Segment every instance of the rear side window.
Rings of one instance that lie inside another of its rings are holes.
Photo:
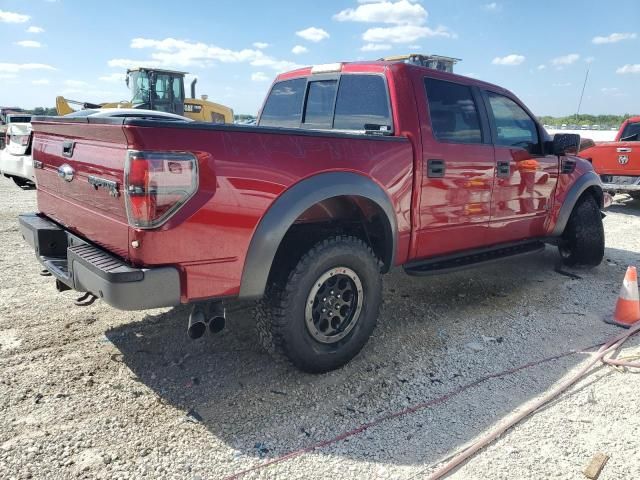
[[[276,83],[273,87],[265,104],[260,120],[260,126],[298,127],[301,119],[303,99],[305,94],[306,78],[297,78]]]
[[[333,111],[337,86],[337,80],[326,80],[324,81],[313,81],[309,83],[304,120],[304,124],[331,127]]]
[[[532,118],[519,105],[509,98],[492,92],[487,92],[490,106],[495,123],[497,136],[496,141],[497,145],[512,147],[521,147],[533,154],[537,154],[541,153],[541,146],[536,125]]]
[[[482,136],[478,111],[470,87],[450,82],[425,77],[425,85],[427,93],[432,130],[436,139],[440,141],[458,143],[482,143]]]
[[[375,75],[343,75],[340,80],[334,120],[334,129],[347,130],[371,130],[390,131],[392,124],[386,87],[383,77]]]

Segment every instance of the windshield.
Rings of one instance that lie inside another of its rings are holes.
[[[146,72],[139,71],[129,73],[129,87],[131,91],[131,103],[134,105],[140,105],[149,104],[150,98],[150,85],[149,78]]]
[[[621,140],[626,141],[640,141],[640,121],[635,123],[628,123],[625,127],[621,135]]]

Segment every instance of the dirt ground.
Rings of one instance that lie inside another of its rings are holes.
[[[308,375],[272,360],[258,348],[248,309],[231,311],[225,332],[192,342],[186,336],[187,307],[143,312],[119,312],[100,302],[88,307],[73,306],[74,293],[56,294],[53,279],[40,276],[35,256],[18,233],[16,215],[35,210],[35,191],[22,191],[3,178],[0,186],[0,478],[146,478],[223,479],[295,451],[301,455],[242,475],[238,478],[324,479],[328,478],[425,479],[439,463],[568,376],[587,359],[586,348],[603,341],[620,330],[601,322],[604,315],[611,314],[627,264],[637,264],[640,250],[640,203],[620,195],[605,220],[607,239],[606,261],[594,270],[571,270],[580,278],[572,278],[554,271],[558,256],[555,247],[524,259],[421,280],[406,276],[399,270],[385,277],[385,300],[378,328],[361,354],[343,369],[324,375]],[[451,475],[454,479],[584,478],[582,471],[595,453],[611,455],[600,479],[640,479],[640,375],[602,366],[553,403],[514,428]],[[457,389],[480,378],[573,350],[579,352],[482,382],[455,395]],[[627,344],[623,354],[640,353],[640,337]],[[304,454],[299,450],[316,445]]]

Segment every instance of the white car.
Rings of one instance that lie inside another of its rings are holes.
[[[31,187],[35,185],[35,179],[31,154],[32,132],[32,127],[30,123],[11,122],[7,125],[6,138],[6,144],[4,149],[0,151],[0,171],[5,177],[13,179],[16,184],[22,188]]]

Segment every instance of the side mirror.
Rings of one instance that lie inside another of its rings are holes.
[[[579,150],[580,146],[581,139],[579,134],[555,134],[553,138],[552,147],[552,154],[559,156],[563,156],[567,154],[577,154]]]

